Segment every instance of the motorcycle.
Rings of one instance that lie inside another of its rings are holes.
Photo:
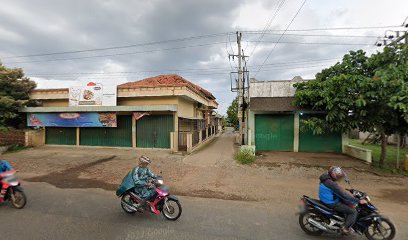
[[[116,192],[116,195],[121,198],[121,207],[126,213],[133,214],[137,212],[141,212],[148,211],[157,215],[161,212],[166,219],[174,221],[180,217],[182,212],[182,208],[180,202],[176,196],[170,194],[170,190],[168,186],[163,185],[164,181],[160,176],[158,179],[149,179],[149,181],[155,188],[156,192],[152,199],[147,201],[142,206],[142,198],[137,195],[134,191],[134,186],[129,187],[129,181],[126,176]]]
[[[325,233],[341,234],[341,227],[343,226],[345,219],[341,214],[335,212],[320,201],[304,195],[300,202],[299,208],[299,222],[300,226],[305,233],[315,236],[319,236]],[[370,240],[393,240],[396,234],[396,229],[394,225],[390,220],[379,213],[377,208],[373,205],[369,196],[365,193],[355,189],[345,189],[348,191],[355,197],[360,200],[366,200],[368,204],[360,204],[354,205],[358,213],[357,221],[352,227],[355,232],[360,235],[365,235]]]
[[[16,179],[15,175],[16,171],[15,170],[11,170],[0,174],[0,182],[1,186],[0,195],[0,203],[7,201],[11,201],[13,207],[17,209],[23,209],[27,202],[27,200],[26,196],[21,186],[21,183]]]

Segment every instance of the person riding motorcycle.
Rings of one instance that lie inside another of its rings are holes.
[[[3,172],[9,171],[13,169],[11,165],[6,161],[0,159],[0,174],[5,173]],[[1,193],[0,194],[0,202],[2,202],[3,201]],[[2,185],[0,181],[0,190],[2,189]]]
[[[6,161],[0,159],[0,174],[4,172],[9,171],[13,169],[11,165]]]
[[[148,165],[152,162],[149,158],[145,156],[141,156],[139,159],[139,163],[137,168],[136,166],[134,173],[133,171],[133,179],[135,187],[135,193],[139,195],[143,200],[140,202],[140,206],[144,206],[146,203],[146,201],[150,200],[154,195],[156,193],[153,184],[148,181],[151,178],[157,179],[158,176],[153,173],[148,167]]]
[[[349,205],[348,204],[364,204],[368,203],[364,200],[360,200],[356,198],[341,187],[337,182],[345,178],[346,174],[340,167],[334,166],[329,169],[329,172],[324,173],[320,176],[319,195],[320,201],[337,212],[345,214],[345,222],[343,227],[341,230],[344,234],[348,234],[353,231],[351,228],[354,224],[356,220],[358,215],[357,210]]]

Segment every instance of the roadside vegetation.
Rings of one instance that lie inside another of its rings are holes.
[[[243,149],[239,149],[241,150],[237,151],[234,157],[235,159],[236,160],[242,164],[251,164],[255,162],[256,158],[255,154],[254,153],[251,149],[247,149],[245,148]]]
[[[17,144],[14,144],[10,145],[5,153],[5,154],[10,153],[12,153],[27,149],[27,147],[22,145]]]
[[[397,147],[393,145],[388,145],[387,148],[387,152],[383,167],[381,168],[388,172],[399,173],[406,173],[403,175],[408,175],[408,172],[403,170],[404,168],[405,155],[407,155],[408,153],[408,149],[406,148],[401,148],[400,151],[399,163],[400,169],[396,169],[397,163]],[[378,168],[379,166],[379,160],[381,156],[381,147],[379,144],[363,143],[362,144],[362,140],[358,139],[350,139],[348,144],[355,146],[371,150],[372,152],[373,166]]]
[[[392,46],[384,48],[383,52],[378,52],[369,56],[363,50],[353,51],[345,55],[341,61],[317,74],[315,80],[303,82],[295,84],[296,91],[294,104],[299,107],[327,113],[325,118],[312,118],[303,121],[303,126],[312,130],[314,134],[322,134],[328,131],[345,132],[355,129],[365,132],[375,133],[380,136],[381,145],[375,146],[375,158],[380,168],[386,168],[391,167],[385,163],[389,155],[386,150],[389,148],[387,136],[394,134],[405,135],[408,131],[408,46]]]

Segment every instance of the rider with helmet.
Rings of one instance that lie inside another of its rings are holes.
[[[135,187],[135,193],[139,195],[143,200],[140,204],[141,206],[145,205],[146,201],[150,200],[154,195],[155,193],[155,189],[152,183],[149,182],[149,179],[153,178],[156,179],[157,177],[148,167],[148,165],[152,162],[149,158],[145,156],[140,156],[139,161],[138,167],[136,167],[133,173],[133,179]]]
[[[12,166],[6,161],[0,159],[0,174],[4,172],[12,170]]]
[[[3,172],[9,171],[13,169],[11,165],[6,161],[0,159],[0,174],[5,173]],[[3,196],[4,198],[3,194],[4,194],[2,190],[2,185],[0,181],[0,202],[3,202]]]
[[[355,222],[358,214],[356,209],[347,204],[363,204],[368,203],[364,200],[359,200],[349,193],[338,184],[338,181],[345,179],[346,174],[340,167],[334,166],[329,169],[329,172],[324,173],[320,176],[319,197],[323,203],[337,212],[345,214],[345,222],[341,232],[348,234],[353,230],[351,228]]]

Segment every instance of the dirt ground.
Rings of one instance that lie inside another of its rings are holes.
[[[260,154],[255,164],[248,166],[239,164],[232,158],[236,147],[233,142],[235,135],[231,132],[227,132],[217,138],[202,149],[190,155],[185,156],[171,154],[165,151],[161,151],[108,148],[62,147],[47,146],[25,150],[20,152],[3,155],[1,158],[10,161],[13,166],[20,171],[20,175],[27,181],[40,182],[48,182],[60,188],[101,188],[114,191],[128,171],[137,164],[137,157],[143,154],[147,155],[153,159],[152,170],[157,174],[162,175],[174,194],[188,196],[257,202],[269,208],[275,207],[274,202],[279,203],[278,206],[288,208],[288,211],[294,212],[299,199],[303,194],[316,197],[318,190],[318,178],[330,165],[337,165],[342,166],[346,169],[354,187],[367,192],[384,213],[388,214],[399,221],[402,227],[402,222],[408,222],[408,178],[396,176],[381,176],[374,172],[371,167],[359,161],[340,154],[293,153],[289,152],[269,152]]]

